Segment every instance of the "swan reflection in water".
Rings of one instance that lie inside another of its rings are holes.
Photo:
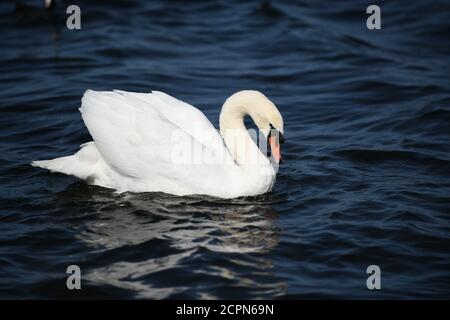
[[[286,285],[274,276],[272,260],[266,255],[277,245],[279,235],[274,222],[278,215],[271,205],[276,199],[273,195],[227,200],[204,197],[180,197],[159,193],[133,194],[116,194],[109,190],[76,182],[60,195],[73,201],[86,215],[80,227],[80,220],[76,218],[77,237],[98,253],[92,267],[82,277],[94,285],[107,285],[127,290],[131,290],[136,297],[155,298],[179,297],[200,298],[211,298],[224,297],[220,287],[233,288],[239,296],[239,290],[251,290],[253,297],[259,293],[261,297],[276,296],[286,293]]]

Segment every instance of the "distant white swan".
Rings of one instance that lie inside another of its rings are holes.
[[[85,124],[94,140],[81,145],[81,149],[73,155],[50,160],[34,161],[31,165],[81,178],[92,184],[114,189],[119,192],[162,192],[178,195],[202,194],[224,198],[259,195],[270,191],[275,181],[277,167],[281,160],[280,145],[284,140],[283,119],[277,108],[268,98],[258,91],[246,90],[238,92],[229,97],[223,105],[220,116],[220,134],[216,131],[211,123],[200,110],[165,93],[154,91],[150,93],[137,93],[114,90],[103,92],[87,90],[83,96],[80,111]],[[273,162],[260,150],[245,127],[244,118],[248,114],[261,131],[264,142],[270,145]]]

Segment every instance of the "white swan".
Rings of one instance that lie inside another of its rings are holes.
[[[83,96],[80,110],[83,119],[94,141],[83,144],[78,152],[73,155],[50,160],[32,161],[31,165],[81,178],[92,184],[114,189],[119,192],[162,192],[178,195],[202,194],[225,198],[259,195],[270,191],[275,181],[276,170],[281,159],[280,144],[284,141],[283,119],[275,105],[259,91],[246,90],[235,93],[226,100],[220,113],[220,134],[216,131],[211,123],[200,110],[165,93],[154,91],[150,93],[137,93],[114,90],[103,92],[87,90]],[[244,120],[245,115],[250,116],[263,135],[264,142],[271,145],[272,161],[260,150],[245,127]]]

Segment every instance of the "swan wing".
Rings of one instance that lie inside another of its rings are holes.
[[[142,179],[164,179],[175,182],[181,176],[185,177],[190,173],[197,175],[201,170],[201,166],[193,166],[174,164],[174,148],[176,144],[173,136],[177,136],[178,146],[181,141],[190,141],[192,148],[204,148],[211,154],[222,158],[213,160],[225,163],[234,163],[219,134],[212,124],[200,110],[188,104],[161,92],[143,93],[137,93],[121,91],[107,91],[99,92],[88,89],[83,96],[80,110],[84,122],[93,138],[98,149],[104,159],[117,173],[131,178]]]

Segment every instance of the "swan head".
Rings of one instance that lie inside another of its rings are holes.
[[[281,152],[280,144],[284,142],[284,124],[281,114],[273,102],[260,92],[255,90],[244,90],[235,93],[226,100],[222,108],[220,119],[220,126],[221,130],[226,129],[234,129],[244,127],[243,120],[247,114],[252,118],[255,124],[264,135],[267,141],[269,153],[268,156],[273,155],[274,159],[277,163],[281,163]]]

